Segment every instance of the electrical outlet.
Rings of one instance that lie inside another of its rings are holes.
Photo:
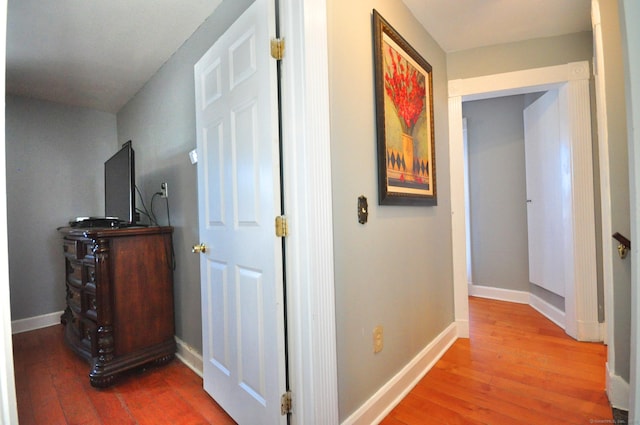
[[[384,345],[383,336],[383,326],[379,325],[374,328],[373,333],[373,349],[374,353],[378,353],[382,350]]]
[[[168,198],[168,185],[166,182],[162,182],[161,185],[161,197],[164,198]]]

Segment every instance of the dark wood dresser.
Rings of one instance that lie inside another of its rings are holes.
[[[89,379],[93,387],[106,387],[112,384],[116,376],[124,371],[147,363],[164,364],[173,359],[176,349],[174,334],[174,313],[171,227],[129,227],[120,229],[100,228],[61,228],[66,269],[66,296],[67,306],[61,320],[65,327],[65,342],[78,354],[90,363]]]

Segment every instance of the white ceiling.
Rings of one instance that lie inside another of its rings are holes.
[[[215,9],[224,0],[110,0],[104,1],[72,0],[9,0],[7,30],[7,92],[115,113],[126,103]],[[590,30],[590,0],[402,0],[446,52],[483,46]]]
[[[127,102],[214,10],[222,0],[20,0],[8,0],[7,22],[7,91],[11,93],[106,111],[115,113]]]
[[[591,30],[591,0],[402,0],[446,52],[451,52],[479,47],[538,38],[561,35]]]

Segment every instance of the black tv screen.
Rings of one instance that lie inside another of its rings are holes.
[[[136,220],[135,199],[135,170],[134,151],[129,141],[115,154],[104,163],[105,179],[105,216],[111,218],[116,218],[121,221],[131,224],[135,224]]]

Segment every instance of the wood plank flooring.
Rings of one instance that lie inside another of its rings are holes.
[[[202,379],[177,359],[165,366],[132,372],[107,389],[97,390],[90,386],[88,378],[89,365],[74,354],[63,344],[63,329],[60,325],[24,333],[13,335],[16,387],[20,425],[81,424],[151,424],[217,424],[224,425],[236,423],[202,390]]]
[[[573,424],[612,423],[612,414],[604,391],[606,347],[602,344],[580,343],[573,340],[560,329],[528,306],[481,299],[470,298],[470,339],[458,340],[426,376],[383,421],[384,425],[447,424]],[[63,343],[61,325],[15,335],[13,341],[19,417],[21,425],[44,424],[234,424],[233,420],[202,390],[202,379],[177,360],[164,367],[133,372],[107,390],[96,390],[88,384],[88,365],[72,353]]]
[[[382,421],[382,425],[456,424],[567,424],[613,423],[612,413],[605,391],[605,373],[606,347],[602,344],[578,342],[567,336],[564,331],[545,318],[529,306],[470,297],[470,338],[457,340],[443,357],[396,408]]]

